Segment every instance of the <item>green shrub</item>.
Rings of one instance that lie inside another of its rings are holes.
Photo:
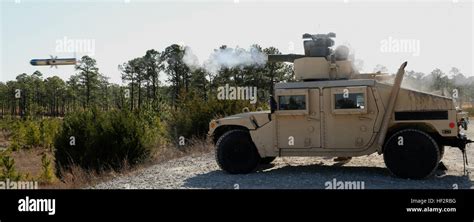
[[[10,149],[15,151],[16,150],[24,148],[31,148],[38,147],[51,148],[55,137],[58,132],[61,125],[61,120],[57,119],[44,119],[42,120],[16,120],[12,122],[8,130],[11,131],[12,142],[10,146]]]
[[[54,139],[59,132],[61,127],[61,120],[59,119],[53,118],[55,119],[43,119],[40,123],[40,127],[41,143],[42,147],[49,149],[53,147],[54,143]]]
[[[180,101],[180,106],[176,107],[176,109],[171,111],[170,117],[168,121],[169,125],[169,132],[173,141],[178,141],[180,136],[182,136],[188,139],[195,138],[205,138],[209,129],[209,122],[215,118],[241,113],[244,107],[249,107],[250,111],[256,109],[255,105],[251,105],[248,101],[238,100],[233,101],[225,100],[219,100],[212,98],[205,100],[191,94]]]
[[[14,151],[18,150],[24,147],[26,147],[26,140],[27,131],[25,126],[24,128],[24,124],[23,121],[19,120],[18,120],[14,122],[13,123],[10,129],[11,131],[11,136],[12,142],[10,145],[10,149]]]
[[[0,129],[3,135],[3,136],[7,137],[11,136],[11,132],[13,127],[16,120],[16,119],[13,118],[8,116],[4,116],[6,117],[0,119]]]
[[[14,141],[11,141],[7,148],[7,150],[16,151],[18,151],[21,147],[19,143],[20,142],[16,140],[12,140]]]
[[[77,165],[87,170],[92,170],[99,171],[109,169],[121,170],[124,162],[131,165],[136,164],[146,159],[150,156],[151,150],[158,142],[160,124],[159,120],[153,119],[148,120],[138,113],[133,113],[126,111],[116,111],[102,112],[95,110],[75,113],[70,115],[65,118],[61,129],[55,140],[55,158],[57,174],[60,176],[61,169],[68,170],[73,165]]]
[[[52,164],[51,160],[48,158],[46,154],[43,154],[42,158],[41,159],[42,165],[42,169],[41,174],[39,177],[40,181],[48,183],[52,182],[54,179],[54,175],[53,171]]]
[[[25,142],[26,147],[30,148],[38,146],[42,145],[41,144],[41,138],[40,125],[38,121],[34,121],[28,120],[22,123],[24,123],[21,128],[24,128],[26,133],[25,138]]]
[[[21,179],[21,175],[17,172],[15,166],[15,162],[13,158],[12,158],[8,155],[1,155],[0,158],[0,167],[1,169],[0,180],[3,181],[7,179],[14,181],[17,181]]]

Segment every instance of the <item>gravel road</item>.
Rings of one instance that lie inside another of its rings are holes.
[[[365,189],[470,189],[474,188],[474,175],[464,176],[463,171],[462,153],[456,148],[446,147],[445,155],[443,161],[448,168],[445,174],[440,174],[425,180],[407,180],[392,177],[386,169],[381,155],[373,154],[368,156],[353,158],[352,161],[342,166],[338,166],[332,159],[315,157],[289,157],[277,158],[272,164],[259,168],[255,173],[244,175],[229,175],[219,169],[214,158],[214,153],[210,153],[199,156],[189,156],[164,162],[136,172],[126,176],[119,177],[92,187],[96,189],[233,189],[237,188],[242,189],[326,189],[327,182],[357,182],[360,188],[362,184]],[[474,159],[474,144],[468,149],[468,158],[472,165],[468,166],[468,170],[473,171]],[[469,138],[474,139],[474,124],[471,124],[467,133]]]

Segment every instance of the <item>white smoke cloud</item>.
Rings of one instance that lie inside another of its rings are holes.
[[[340,45],[336,47],[335,52],[337,53],[341,49],[345,51],[347,50],[347,55],[348,53],[347,59],[351,61],[353,70],[358,74],[359,73],[364,72],[365,66],[364,62],[362,59],[356,58],[356,50],[349,42],[345,41]],[[344,49],[345,46],[348,49]]]
[[[253,47],[247,50],[239,47],[233,48],[217,49],[211,54],[210,54],[208,59],[201,64],[200,64],[198,59],[190,47],[186,46],[185,49],[185,53],[183,57],[183,61],[186,65],[192,69],[202,68],[209,72],[214,74],[218,72],[221,68],[243,68],[249,66],[261,66],[265,65],[268,59],[266,54]]]
[[[191,48],[189,46],[185,46],[185,53],[183,56],[183,61],[188,67],[192,69],[196,69],[200,67],[199,61],[197,57],[193,52]]]

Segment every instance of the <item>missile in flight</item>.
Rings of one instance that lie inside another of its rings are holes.
[[[30,60],[30,64],[34,66],[51,66],[51,69],[54,65],[57,68],[58,65],[76,65],[77,63],[77,62],[76,58],[59,58],[51,56],[51,59],[34,59]]]

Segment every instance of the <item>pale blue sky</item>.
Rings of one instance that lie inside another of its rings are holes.
[[[95,41],[94,57],[97,61],[101,72],[110,77],[113,82],[120,83],[120,74],[116,66],[130,59],[144,55],[145,51],[152,48],[160,51],[172,43],[179,43],[189,45],[201,61],[206,59],[213,49],[223,44],[233,47],[238,46],[246,48],[255,42],[265,47],[275,46],[285,53],[303,53],[301,37],[303,33],[326,33],[331,31],[337,34],[336,43],[350,43],[356,54],[356,58],[364,60],[365,71],[372,71],[376,64],[385,64],[393,73],[403,61],[407,60],[409,64],[408,69],[430,72],[435,68],[440,68],[447,72],[454,65],[467,75],[474,75],[473,57],[473,2],[458,0],[419,1],[415,3],[408,1],[397,2],[389,1],[329,1],[247,1],[243,0],[211,1],[146,1],[132,0],[128,3],[122,0],[106,1],[20,0],[19,4],[13,0],[0,0],[0,52],[0,81],[9,81],[22,72],[31,73],[38,69],[48,77],[56,74],[65,79],[75,72],[73,67],[61,66],[57,69],[46,67],[32,67],[28,61],[33,58],[47,58],[51,55],[62,57],[72,57],[74,53],[56,52],[56,43],[64,38]],[[412,40],[419,43],[419,52],[384,52],[381,48],[382,42],[390,40]],[[79,57],[84,54],[79,52],[75,55]],[[290,50],[293,42],[295,50]]]

